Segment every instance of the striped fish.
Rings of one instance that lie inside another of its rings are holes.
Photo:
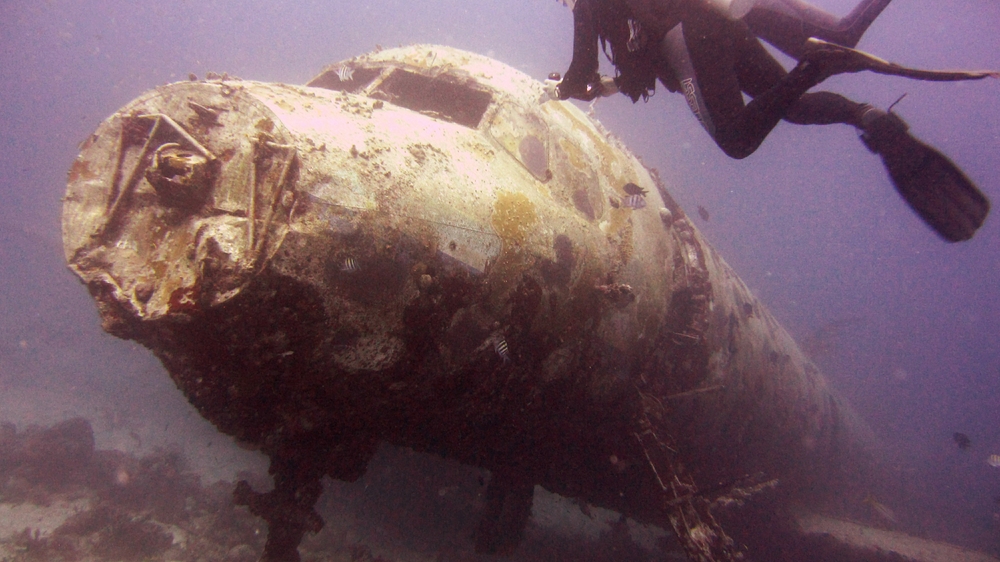
[[[648,192],[647,190],[641,187],[634,183],[630,182],[624,185],[623,188],[627,195],[641,195],[645,196]]]
[[[987,459],[986,463],[995,468],[1000,468],[1000,454],[991,454]]]
[[[357,272],[360,268],[356,260],[352,257],[348,257],[343,261],[339,270],[345,273],[352,273]]]
[[[508,345],[505,339],[501,336],[502,337],[498,337],[494,344],[494,349],[498,356],[502,359],[505,364],[511,361],[511,359]]]
[[[646,207],[646,202],[644,196],[640,194],[633,194],[625,197],[622,203],[623,207],[631,208],[637,210],[641,209]]]
[[[336,74],[340,82],[345,82],[353,80],[353,68],[347,66],[343,66],[337,69]]]

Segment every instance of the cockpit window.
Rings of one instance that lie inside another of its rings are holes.
[[[368,86],[372,81],[382,73],[382,69],[377,68],[353,67],[346,65],[331,67],[309,82],[306,86],[353,93],[357,92]]]
[[[529,134],[522,138],[519,143],[518,150],[521,161],[532,174],[543,181],[547,181],[549,172],[548,159],[546,148],[543,142],[536,136]]]
[[[477,128],[493,97],[489,92],[458,81],[453,77],[446,75],[430,77],[414,73],[401,69],[396,69],[377,86],[371,95],[402,107],[471,128]]]
[[[493,115],[487,129],[488,134],[514,158],[518,161],[539,181],[546,182],[552,178],[549,159],[549,126],[534,112],[514,104],[502,104]]]

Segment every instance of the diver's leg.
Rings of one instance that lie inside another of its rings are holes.
[[[794,124],[808,125],[848,124],[860,129],[862,125],[862,118],[864,114],[871,106],[863,103],[855,102],[841,95],[830,92],[823,91],[812,93],[806,93],[794,104],[790,107],[783,119]]]
[[[880,157],[897,191],[920,218],[947,241],[954,242],[970,239],[983,223],[989,211],[989,201],[957,166],[943,154],[910,135],[906,123],[895,114],[876,109],[867,104],[858,103],[831,92],[804,93],[786,109],[783,119],[798,124],[823,124],[844,123],[857,127],[867,148]],[[766,53],[758,41],[735,42],[740,47],[734,68],[743,91],[754,98],[748,109],[760,98],[770,95],[788,77],[781,65]]]
[[[753,9],[743,18],[755,34],[791,56],[798,58],[801,54],[805,40],[814,37],[853,48],[874,21],[888,5],[891,0],[863,0],[845,17],[839,18],[802,0],[756,0]]]
[[[842,53],[828,51],[808,53],[792,71],[786,73],[753,35],[743,22],[730,20],[710,10],[690,11],[682,23],[683,38],[693,75],[688,77],[679,71],[677,77],[692,108],[704,108],[703,123],[711,123],[706,128],[726,154],[734,158],[744,158],[755,151],[774,127],[795,105],[800,104],[791,115],[802,122],[844,122],[841,117],[824,111],[828,108],[815,97],[800,101],[806,91],[833,73],[855,70],[849,64],[841,65]],[[671,45],[665,41],[663,45],[666,60],[672,60]],[[744,102],[743,91],[754,98],[748,103]],[[683,70],[671,63],[675,71]]]
[[[916,214],[945,240],[955,242],[969,239],[983,223],[989,211],[989,201],[957,166],[943,154],[910,135],[906,123],[896,115],[830,92],[817,92],[804,94],[785,111],[784,119],[797,125],[847,123],[857,128],[866,147],[880,157],[897,191]],[[785,71],[773,58],[757,52],[758,41],[755,46],[751,43],[743,43],[748,47],[737,60],[736,71],[744,92],[751,96],[765,95],[785,78]]]
[[[692,94],[704,109],[703,123],[708,122],[712,124],[710,132],[717,144],[728,156],[739,159],[751,155],[781,119],[788,108],[798,100],[814,83],[808,76],[794,70],[766,88],[761,87],[759,94],[748,104],[744,102],[738,69],[740,51],[745,49],[744,42],[757,40],[748,33],[739,33],[743,25],[708,10],[687,16],[680,26],[695,79],[681,78],[689,105],[694,109]]]
[[[989,201],[953,162],[941,153],[910,135],[906,124],[897,116],[828,92],[805,93],[809,88],[835,72],[857,68],[849,53],[840,53],[836,50],[808,53],[792,71],[787,74],[745,26],[735,21],[726,32],[723,23],[707,17],[685,20],[684,32],[692,66],[699,80],[694,82],[695,92],[713,125],[714,140],[729,155],[739,159],[753,152],[781,118],[800,124],[850,124],[862,131],[862,139],[871,152],[879,155],[895,187],[914,212],[943,238],[952,242],[970,239],[989,213]],[[744,106],[742,92],[754,99]]]
[[[867,104],[855,102],[841,95],[830,92],[817,92],[804,94],[786,110],[783,119],[792,123],[804,125],[848,124],[861,129],[863,115],[871,106]],[[747,39],[739,43],[743,47],[738,53],[735,71],[742,91],[752,98],[761,96],[785,79],[788,73],[758,42]]]

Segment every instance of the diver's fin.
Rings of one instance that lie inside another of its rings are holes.
[[[829,75],[850,72],[869,71],[880,74],[899,76],[926,81],[950,81],[977,80],[989,77],[1000,78],[1000,71],[982,70],[973,71],[963,70],[927,70],[908,67],[890,62],[865,52],[814,38],[809,38],[806,43],[804,58],[817,53],[824,53],[828,59],[834,53],[843,61],[840,65],[846,67],[827,74]]]
[[[862,140],[871,152],[880,155],[897,191],[924,222],[949,242],[969,240],[983,223],[990,209],[989,201],[954,163],[938,151],[910,135],[906,123],[893,113],[871,108],[865,113]]]

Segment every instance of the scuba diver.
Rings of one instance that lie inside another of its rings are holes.
[[[864,0],[847,16],[841,19],[800,0],[561,0],[574,11],[573,59],[566,73],[554,87],[555,98],[589,100],[621,91],[635,102],[654,93],[657,80],[672,92],[681,92],[700,123],[727,155],[740,159],[752,154],[781,119],[800,125],[845,123],[861,131],[860,138],[870,151],[880,156],[898,192],[918,215],[944,239],[954,242],[970,239],[988,215],[989,202],[961,170],[944,155],[908,134],[908,125],[890,109],[884,111],[831,92],[807,92],[832,75],[865,71],[939,81],[966,80],[1000,76],[995,72],[917,70],[897,65],[852,48],[891,0]],[[789,72],[764,48],[762,38],[799,61]],[[599,76],[599,42],[616,68],[615,78]],[[745,103],[743,93],[753,99]]]

